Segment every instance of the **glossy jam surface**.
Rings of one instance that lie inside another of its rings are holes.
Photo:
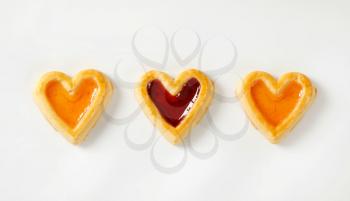
[[[267,87],[263,81],[259,80],[251,87],[251,94],[256,106],[260,111],[265,118],[272,126],[276,126],[284,119],[290,114],[295,107],[300,97],[300,93],[303,91],[301,85],[294,81],[289,83],[276,94],[272,93]]]
[[[80,82],[76,89],[72,92],[67,91],[61,84],[61,83],[57,81],[53,81],[49,82],[46,88],[46,96],[49,102],[56,113],[69,127],[74,128],[78,123],[85,113],[93,98],[98,87],[95,81],[91,79],[85,79]]]
[[[200,91],[200,84],[197,79],[192,78],[186,82],[183,86],[180,92],[174,96],[169,93],[164,87],[162,83],[157,79],[150,82],[147,87],[148,94],[162,116],[169,124],[175,127],[179,125],[180,123],[188,113],[197,99]]]

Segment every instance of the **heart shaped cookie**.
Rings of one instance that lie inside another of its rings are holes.
[[[34,95],[37,104],[44,115],[56,130],[60,131],[72,144],[78,144],[82,142],[87,135],[88,131],[92,128],[103,111],[104,107],[112,93],[113,88],[111,83],[107,77],[100,72],[93,70],[85,70],[80,72],[74,77],[72,78],[61,72],[49,72],[42,76],[35,90]]]
[[[198,70],[190,69],[189,70],[183,71],[175,80],[165,73],[157,71],[150,71],[144,74],[139,84],[135,90],[137,98],[146,114],[160,130],[164,135],[168,141],[174,144],[179,143],[186,135],[190,130],[192,126],[199,122],[206,112],[212,99],[214,88],[212,81],[204,74]]]
[[[265,72],[255,71],[246,76],[239,87],[237,88],[236,93],[240,100],[246,113],[255,127],[264,133],[271,143],[278,143],[283,134],[291,130],[301,117],[312,102],[316,94],[316,90],[309,79],[303,74],[294,72],[283,74],[278,81],[272,76]]]

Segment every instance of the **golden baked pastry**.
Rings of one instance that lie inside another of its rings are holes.
[[[283,134],[291,130],[301,117],[312,102],[316,94],[316,90],[307,76],[300,73],[294,72],[287,73],[283,75],[277,80],[267,72],[255,71],[247,75],[243,80],[240,86],[237,88],[236,93],[240,100],[247,115],[250,119],[253,125],[259,130],[264,133],[271,143],[278,143]]]
[[[146,73],[142,76],[141,80],[135,90],[137,98],[139,101],[145,113],[160,130],[169,142],[176,144],[180,142],[190,130],[193,125],[197,124],[206,112],[212,100],[214,88],[212,81],[204,74],[198,70],[190,69],[182,72],[175,80],[165,73],[153,70]]]
[[[35,89],[34,96],[37,104],[44,115],[54,128],[60,132],[73,144],[78,144],[82,142],[87,135],[88,131],[93,127],[101,114],[113,90],[112,84],[106,76],[100,72],[95,70],[85,70],[80,72],[74,77],[72,78],[65,74],[60,72],[49,72],[42,76]]]

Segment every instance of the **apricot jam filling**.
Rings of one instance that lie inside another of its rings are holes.
[[[183,86],[180,92],[174,96],[169,93],[164,87],[160,80],[156,79],[148,83],[147,88],[148,94],[151,99],[162,116],[165,120],[167,122],[174,127],[178,126],[180,123],[186,116],[193,106],[198,97],[200,90],[200,84],[197,79],[192,78],[186,82]]]
[[[261,113],[267,121],[270,124],[275,127],[285,119],[293,110],[298,102],[301,95],[302,90],[302,86],[293,80],[289,83],[276,94],[270,91],[263,81],[257,80],[251,88],[251,94],[256,106]]]
[[[74,128],[79,122],[86,112],[93,99],[98,88],[97,83],[92,79],[83,79],[72,92],[66,90],[59,81],[50,81],[47,85],[45,93],[48,100],[52,107],[56,113],[69,127]]]

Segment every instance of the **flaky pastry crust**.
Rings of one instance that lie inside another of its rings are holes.
[[[102,73],[96,70],[87,70],[81,71],[76,75],[72,78],[64,73],[55,71],[44,74],[38,82],[34,92],[34,96],[35,100],[41,111],[49,122],[55,129],[63,134],[65,138],[69,140],[73,144],[80,144],[86,137],[90,129],[92,129],[103,111],[105,106],[110,98],[113,90],[113,86],[107,77]],[[46,95],[46,89],[48,84],[52,81],[57,81],[70,93],[74,93],[75,89],[83,79],[91,79],[95,81],[97,85],[97,91],[92,95],[94,96],[90,103],[85,110],[83,115],[80,120],[74,128],[69,127],[57,114],[54,110],[50,104]]]
[[[265,72],[260,71],[256,71],[248,74],[243,80],[239,86],[236,90],[236,95],[238,96],[241,103],[247,115],[251,121],[253,125],[265,135],[271,143],[278,143],[283,135],[292,129],[295,125],[301,118],[314,99],[316,94],[316,88],[312,84],[308,77],[300,73],[294,72],[287,73],[283,75],[277,80],[272,76]],[[257,107],[254,101],[251,93],[251,89],[254,83],[259,80],[263,81],[267,87],[272,93],[276,94],[291,81],[297,82],[302,88],[296,105],[287,117],[286,117],[276,126],[271,125],[261,113]]]
[[[180,73],[176,79],[174,79],[167,74],[162,72],[153,70],[148,72],[143,75],[138,85],[135,90],[135,93],[138,100],[145,113],[154,124],[159,128],[161,132],[170,143],[176,144],[180,142],[188,133],[191,130],[192,126],[196,125],[205,114],[211,102],[213,95],[214,90],[214,86],[211,80],[204,74],[200,71],[195,69],[190,69],[184,71]],[[175,95],[180,91],[185,83],[192,78],[197,79],[200,84],[200,91],[198,97],[190,111],[180,123],[177,127],[174,127],[164,120],[157,108],[152,101],[148,94],[147,87],[148,83],[156,79],[160,80],[164,86],[169,92],[170,94]]]

